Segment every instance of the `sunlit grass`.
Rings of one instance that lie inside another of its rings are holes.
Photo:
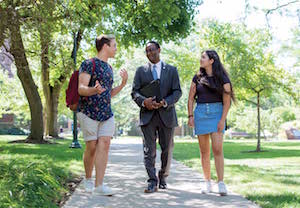
[[[29,144],[9,143],[7,142],[19,139],[25,139],[21,136],[6,136],[0,136],[0,207],[42,207],[57,207],[56,202],[60,200],[62,195],[68,191],[65,182],[77,175],[83,172],[82,157],[84,146],[84,142],[80,139],[83,149],[70,149],[71,138],[60,140],[55,140],[56,144]],[[225,169],[225,181],[231,190],[240,194],[264,207],[270,208],[277,207],[300,207],[300,142],[291,141],[283,142],[263,142],[262,145],[264,152],[258,153],[249,153],[248,150],[255,150],[256,142],[252,140],[242,140],[234,141],[234,140],[224,142]],[[199,149],[197,141],[189,139],[185,140],[176,139],[174,151],[174,158],[182,162],[202,173]],[[216,181],[213,158],[211,154],[212,176]]]
[[[278,207],[300,207],[300,142],[295,141],[277,142],[263,142],[262,145],[264,152],[256,153],[246,151],[255,150],[256,145],[256,141],[226,141],[224,144],[225,170],[225,181],[229,186],[232,191],[239,193],[263,207],[269,208]],[[201,165],[199,148],[197,140],[182,141],[176,140],[174,151],[174,158],[195,169],[202,172]],[[211,153],[212,178],[216,180],[216,176],[212,154]]]
[[[66,183],[71,179],[83,172],[82,157],[83,149],[70,149],[69,146],[71,142],[71,139],[55,140],[55,144],[33,144],[9,143],[7,142],[26,138],[21,136],[12,136],[2,135],[0,139],[0,207],[57,207],[57,203],[62,197],[64,193],[68,192],[67,185]],[[80,143],[84,146],[83,142]]]

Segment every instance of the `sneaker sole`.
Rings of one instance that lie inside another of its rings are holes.
[[[94,192],[94,194],[102,196],[106,196],[110,197],[116,194],[117,193],[108,193],[110,194],[100,193]]]
[[[207,194],[212,193],[212,191],[206,192],[208,191],[201,191],[202,194]]]

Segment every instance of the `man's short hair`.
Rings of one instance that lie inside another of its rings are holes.
[[[110,46],[110,44],[111,40],[115,39],[115,36],[113,35],[109,35],[103,34],[97,37],[95,42],[96,44],[96,48],[98,52],[101,51],[105,43],[106,44]]]
[[[158,42],[154,41],[150,41],[146,44],[148,45],[149,44],[155,44],[158,49],[160,48],[160,46]]]

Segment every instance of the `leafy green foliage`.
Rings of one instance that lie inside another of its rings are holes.
[[[278,88],[282,89],[287,93],[291,95],[296,99],[296,93],[293,87],[295,84],[296,80],[284,70],[275,66],[274,60],[274,56],[268,48],[270,44],[271,37],[268,31],[256,29],[252,30],[247,29],[242,25],[233,25],[228,23],[222,24],[215,21],[208,21],[200,38],[202,39],[201,47],[208,48],[214,48],[220,55],[226,67],[230,73],[231,79],[236,90],[236,94],[239,99],[256,102],[255,98],[259,92],[261,96],[270,96],[272,92]]]
[[[0,181],[0,189],[1,195],[0,197],[1,207],[17,207],[21,205],[25,207],[39,207],[42,205],[45,207],[55,207],[52,201],[58,201],[61,197],[62,193],[66,191],[63,185],[65,183],[66,179],[70,177],[69,172],[60,167],[58,167],[52,164],[29,162],[24,164],[24,161],[12,160],[8,162],[1,160],[0,167],[1,172]]]
[[[295,121],[300,120],[299,112],[300,113],[299,109],[295,106],[282,106],[280,107],[266,108],[261,109],[261,130],[264,136],[268,136],[274,138],[286,138],[285,130],[291,127],[297,128],[297,125],[292,124],[287,126],[288,123]],[[255,136],[257,132],[257,117],[256,108],[251,105],[248,105],[243,102],[239,102],[238,104],[231,107],[230,112],[228,116],[228,124],[233,131],[237,131],[246,132]]]
[[[128,1],[115,1],[111,6],[111,19],[116,19],[112,23],[112,28],[114,28],[118,35],[122,35],[120,38],[121,42],[127,45],[131,45],[131,43],[140,43],[144,44],[146,40],[156,39],[161,42],[162,41],[176,40],[180,38],[185,37],[190,33],[190,29],[193,24],[191,20],[194,16],[195,8],[203,2],[195,0],[190,1],[168,0],[166,1],[134,1],[136,2]],[[113,18],[113,16],[117,16],[117,18]]]
[[[53,96],[59,96],[59,92],[65,90],[66,85],[62,85],[75,67],[72,59],[74,54],[73,52],[79,48],[80,44],[85,44],[85,48],[91,49],[87,45],[94,47],[94,41],[96,36],[102,33],[113,33],[117,36],[118,42],[127,47],[137,44],[141,44],[148,40],[153,39],[168,41],[173,40],[187,36],[191,30],[196,6],[203,2],[199,0],[185,1],[179,0],[159,1],[121,1],[109,0],[100,2],[95,0],[73,1],[58,0],[52,1],[47,0],[37,1],[33,1],[29,0],[24,2],[20,1],[7,1],[0,4],[1,11],[10,8],[16,15],[20,21],[21,29],[26,47],[26,54],[33,59],[37,59],[40,63],[42,83],[45,105],[44,110],[47,114],[47,127],[54,128],[49,123],[53,122],[57,119],[54,114],[52,119],[51,112],[56,112],[57,104],[51,93],[56,92]],[[1,30],[0,43],[2,43],[6,34],[4,30],[8,24],[9,18],[5,15],[4,24],[0,24]],[[86,59],[88,53],[84,51],[78,50],[78,60]],[[76,34],[76,39],[77,47],[73,48],[73,35]],[[50,112],[46,109],[55,109]],[[50,129],[46,128],[47,134]],[[56,135],[51,130],[51,134]],[[50,105],[55,102],[54,106]]]
[[[69,192],[67,184],[73,179],[81,174],[83,170],[82,159],[83,149],[78,149],[75,151],[69,148],[72,139],[56,140],[56,144],[23,144],[7,143],[10,141],[26,138],[23,136],[16,136],[0,135],[0,207],[58,207],[57,203],[62,199],[63,195]],[[84,148],[85,144],[80,140]]]

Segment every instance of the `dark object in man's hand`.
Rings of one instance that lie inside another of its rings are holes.
[[[162,100],[161,96],[160,87],[160,80],[158,79],[153,81],[147,85],[140,89],[140,93],[144,96],[148,98],[150,97],[154,97],[156,98],[156,102],[158,103]]]

